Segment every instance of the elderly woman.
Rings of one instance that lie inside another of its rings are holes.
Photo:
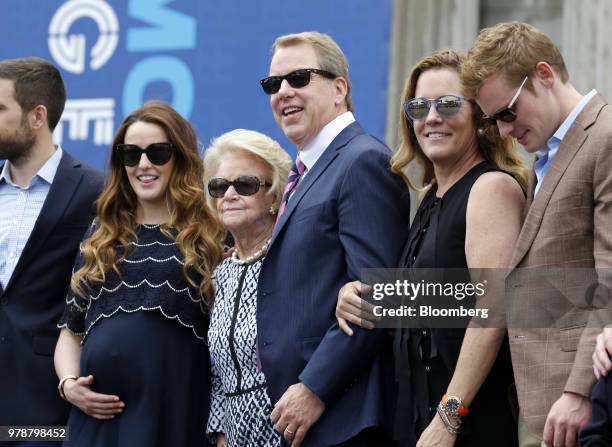
[[[520,230],[527,171],[513,143],[501,139],[495,126],[488,125],[477,105],[463,96],[459,69],[464,57],[448,49],[423,58],[414,67],[404,89],[400,119],[403,141],[392,160],[392,170],[403,175],[409,186],[422,193],[422,199],[411,228],[400,264],[400,268],[495,268],[507,266]],[[517,432],[507,397],[513,378],[504,329],[425,329],[399,329],[395,331],[395,348],[397,399],[395,434],[401,446],[426,446],[464,446],[517,445]],[[361,283],[348,283],[340,292],[337,313],[341,325],[348,334],[352,332],[345,321],[372,328],[372,316],[362,316]],[[422,189],[417,188],[403,173],[406,166],[415,160],[422,169]]]
[[[212,141],[212,145],[206,150],[204,163],[208,188],[207,202],[233,237],[235,244],[234,253],[218,266],[214,273],[215,297],[208,337],[212,361],[213,382],[212,405],[207,432],[217,435],[217,446],[278,446],[281,438],[274,430],[270,418],[272,407],[266,388],[265,376],[258,365],[256,345],[257,333],[256,315],[257,307],[257,282],[267,247],[270,241],[283,191],[293,161],[277,142],[258,132],[239,129],[224,134]]]
[[[203,422],[208,416],[210,401],[210,362],[206,339],[208,324],[208,306],[213,300],[212,271],[221,259],[221,226],[205,204],[202,163],[197,148],[196,134],[191,125],[168,104],[152,101],[128,115],[118,129],[111,152],[109,174],[103,191],[97,202],[97,218],[81,246],[60,326],[61,330],[55,353],[60,395],[73,405],[69,418],[70,440],[66,445],[99,447],[166,446],[202,446],[206,439]]]

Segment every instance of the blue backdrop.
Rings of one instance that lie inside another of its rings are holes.
[[[258,80],[267,75],[271,44],[278,35],[307,30],[316,30],[330,34],[341,45],[349,60],[357,117],[367,130],[380,138],[384,137],[391,10],[391,0],[256,0],[108,0],[2,0],[0,18],[3,40],[0,50],[0,59],[34,55],[45,58],[60,67],[67,86],[69,100],[55,137],[72,154],[99,167],[105,164],[114,131],[125,114],[147,99],[158,98],[170,102],[193,123],[204,146],[216,135],[238,127],[262,131],[277,139],[291,153],[296,152],[274,122],[266,95],[261,90]]]

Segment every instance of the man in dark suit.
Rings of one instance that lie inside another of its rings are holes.
[[[0,61],[0,159],[6,160],[0,169],[0,302],[0,426],[33,425],[66,425],[68,405],[59,398],[53,363],[53,354],[59,331],[56,326],[63,309],[78,245],[93,217],[95,201],[103,185],[103,174],[84,165],[52,143],[52,132],[59,120],[66,100],[66,93],[60,73],[53,65],[41,59],[26,58]]]
[[[389,348],[384,332],[356,330],[352,338],[340,332],[334,316],[338,290],[346,283],[359,278],[363,268],[395,267],[409,227],[409,195],[401,179],[390,172],[389,161],[391,152],[384,144],[364,132],[353,116],[347,61],[340,48],[329,36],[314,32],[279,37],[274,44],[269,77],[261,81],[264,91],[270,95],[271,107],[276,120],[287,136],[298,148],[298,157],[285,192],[269,249],[261,271],[258,288],[258,351],[272,401],[276,403],[271,415],[275,427],[292,446],[380,446],[389,444],[381,428],[385,422],[384,382]]]

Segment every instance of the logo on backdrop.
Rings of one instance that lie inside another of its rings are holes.
[[[64,123],[69,123],[68,134],[69,139],[75,141],[79,140],[86,141],[90,139],[89,134],[90,123],[93,123],[93,136],[92,140],[95,145],[107,145],[113,142],[115,100],[112,98],[100,98],[96,99],[76,99],[67,101],[61,119],[54,132],[54,141],[58,144],[62,144]]]
[[[48,43],[51,56],[60,67],[78,77],[77,83],[87,85],[86,81],[91,72],[103,68],[99,75],[118,63],[130,68],[121,86],[109,86],[109,91],[101,92],[104,88],[81,90],[100,97],[88,97],[68,100],[64,112],[54,134],[54,142],[61,144],[62,140],[79,141],[89,141],[97,146],[107,146],[112,143],[115,117],[120,109],[125,115],[141,105],[147,99],[149,86],[156,85],[158,90],[152,95],[170,100],[177,111],[189,119],[194,106],[195,84],[192,68],[185,59],[196,49],[197,18],[176,10],[168,5],[175,0],[127,0],[128,17],[135,19],[140,24],[126,28],[124,44],[130,59],[117,57],[111,60],[118,47],[120,26],[116,11],[104,0],[67,0],[57,9],[50,20],[48,31]],[[82,34],[77,31],[74,24],[82,19],[93,29],[93,33]],[[92,35],[97,36],[95,42],[85,42]],[[164,89],[159,89],[161,83]]]
[[[88,65],[92,70],[98,70],[108,62],[116,50],[119,38],[119,22],[116,13],[109,4],[102,0],[69,0],[57,9],[50,22],[48,42],[50,53],[59,66],[72,73],[81,74],[85,73],[86,63],[89,55],[90,61]],[[93,124],[93,136],[92,140],[95,145],[108,145],[113,141],[115,101],[113,98],[96,98],[92,99],[67,99],[64,112],[54,132],[54,141],[62,145],[64,128],[68,123],[68,139],[75,141],[90,141],[90,124]],[[82,34],[70,34],[70,29],[75,22],[84,18],[93,20],[98,28],[98,37],[88,56],[86,49],[86,36]]]
[[[116,14],[109,4],[102,0],[69,0],[58,9],[50,22],[48,43],[50,52],[57,63],[64,69],[73,73],[80,74],[85,71],[87,55],[86,50],[86,37],[82,34],[70,34],[70,29],[75,22],[83,18],[90,18],[96,23],[99,33],[98,38],[91,50],[89,67],[93,70],[98,70],[107,63],[116,50],[119,38],[119,24]]]

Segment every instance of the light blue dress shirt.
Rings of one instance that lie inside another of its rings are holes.
[[[534,197],[538,193],[544,177],[548,171],[555,157],[561,143],[566,134],[578,115],[590,101],[592,97],[596,95],[597,91],[593,89],[579,101],[579,102],[572,110],[561,125],[553,135],[547,142],[545,147],[536,152],[537,159],[534,166],[537,181],[534,193]]]
[[[27,186],[23,188],[12,182],[9,170],[9,162],[5,162],[0,177],[0,282],[3,288],[6,288],[26,244],[31,234],[49,191],[62,157],[62,150],[59,146],[54,153],[32,178]]]

